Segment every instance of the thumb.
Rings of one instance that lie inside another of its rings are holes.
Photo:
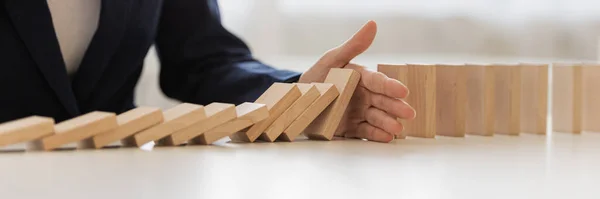
[[[373,21],[369,21],[349,39],[341,45],[337,47],[332,49],[323,56],[319,62],[323,63],[318,63],[319,65],[323,64],[329,67],[342,67],[349,63],[353,59],[364,52],[370,47],[374,40],[377,32],[377,24]]]

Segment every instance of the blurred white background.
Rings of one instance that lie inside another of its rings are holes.
[[[596,60],[598,54],[597,50],[600,33],[600,2],[591,0],[391,0],[220,0],[223,23],[228,29],[248,43],[258,59],[280,68],[301,71],[307,68],[325,51],[343,42],[368,20],[378,21],[379,32],[373,46],[364,54],[357,58],[356,62],[375,69],[377,63],[433,62],[438,63],[471,63],[580,61],[587,62]],[[159,67],[154,51],[148,54],[143,78],[139,81],[137,104],[169,107],[174,103],[164,98],[158,87],[157,76]]]

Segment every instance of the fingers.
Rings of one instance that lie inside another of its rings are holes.
[[[341,64],[342,66],[348,63],[357,56],[364,52],[370,47],[374,40],[377,32],[377,24],[373,21],[369,21],[347,41],[337,48],[338,54],[336,54],[336,58],[337,64]]]
[[[349,68],[355,70],[361,74],[361,79],[360,84],[372,92],[384,95],[391,98],[405,98],[408,96],[409,92],[408,88],[403,84],[399,81],[388,77],[382,73],[378,72],[370,71],[361,66],[354,64],[349,64],[344,68]]]
[[[404,101],[400,99],[392,98],[379,94],[373,93],[375,94],[371,94],[371,105],[381,110],[386,110],[384,111],[393,116],[398,117],[402,119],[414,119],[416,114],[414,109],[408,104]]]
[[[369,107],[365,113],[365,118],[368,123],[386,132],[391,135],[401,135],[403,128],[402,124],[394,117],[389,115],[385,112],[379,109],[374,107]]]
[[[359,124],[357,129],[350,134],[347,135],[347,137],[363,139],[366,139],[370,141],[382,142],[386,143],[390,142],[394,139],[393,135],[378,128],[368,123],[364,122],[360,124]]]

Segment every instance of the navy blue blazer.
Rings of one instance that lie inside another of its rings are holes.
[[[212,102],[224,102],[236,104],[253,101],[274,82],[296,82],[300,74],[289,71],[277,70],[254,59],[248,47],[238,38],[226,30],[221,24],[219,10],[216,0],[102,0],[99,25],[85,54],[77,73],[72,77],[68,76],[55,33],[46,0],[0,0],[0,122],[11,120],[32,115],[50,116],[60,121],[96,110],[120,113],[134,108],[134,89],[141,73],[144,59],[151,45],[155,44],[161,64],[160,77],[160,87],[167,96],[181,101],[205,105]]]

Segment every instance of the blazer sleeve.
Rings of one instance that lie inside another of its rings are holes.
[[[217,0],[165,0],[163,4],[156,41],[156,48],[161,63],[160,78],[160,86],[163,92],[169,97],[188,102],[199,104],[208,104],[212,102],[220,102],[237,104],[255,101],[273,82],[296,82],[301,74],[285,70],[279,70],[260,62],[253,58],[251,52],[246,44],[223,27],[221,21]]]

